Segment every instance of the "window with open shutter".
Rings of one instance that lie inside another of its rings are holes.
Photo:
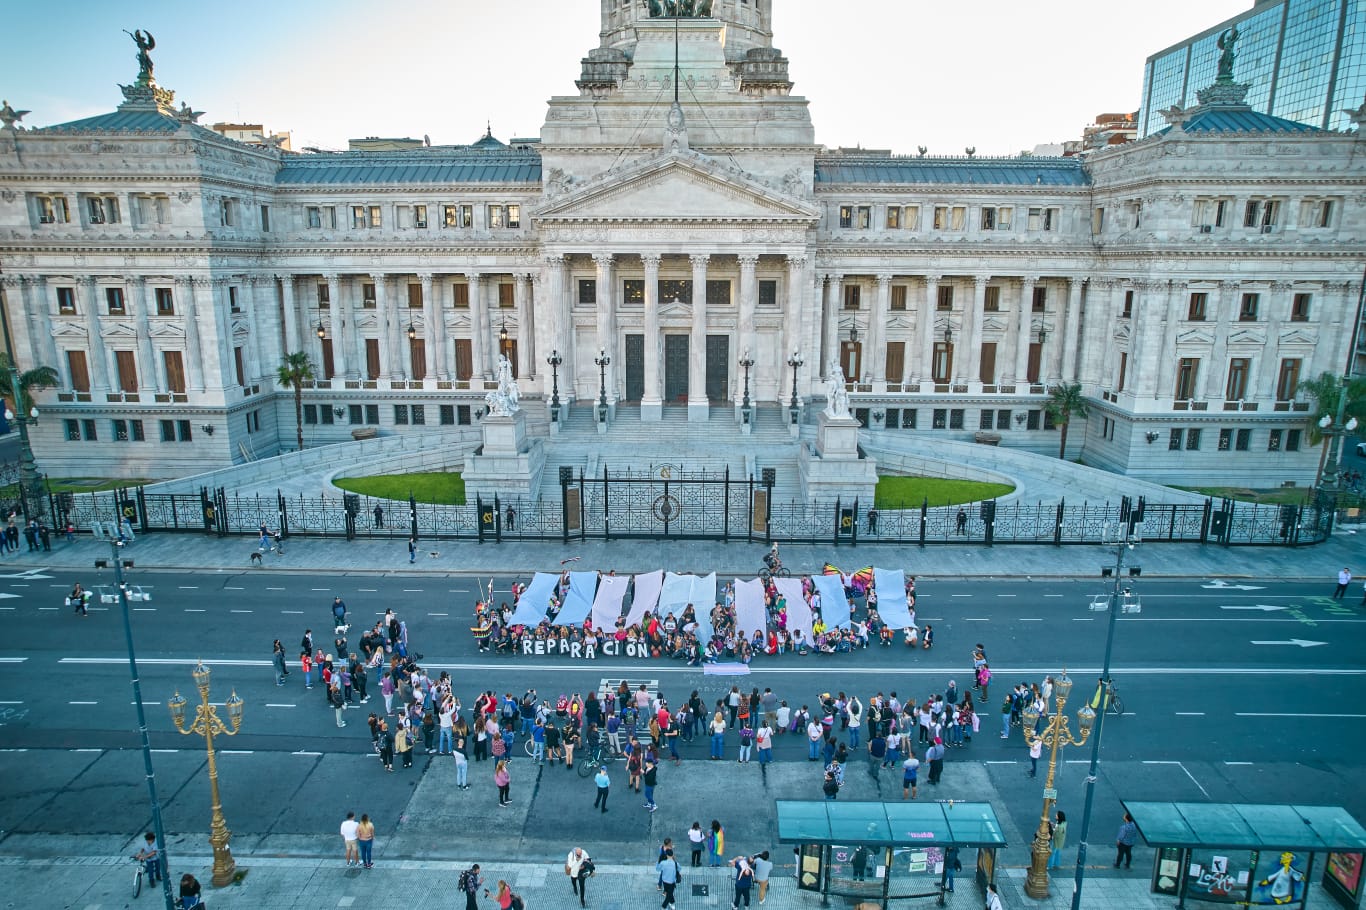
[[[176,394],[184,394],[186,390],[182,351],[164,351],[162,355],[168,390]]]
[[[990,385],[995,383],[997,345],[993,342],[984,342],[981,346],[980,369],[979,379],[982,383]]]
[[[67,352],[68,369],[71,379],[72,390],[76,392],[90,392],[90,381],[86,356],[86,352],[79,350],[72,350]]]
[[[425,348],[425,340],[420,338],[410,339],[410,353],[411,375],[413,380],[420,381],[426,379]]]
[[[138,393],[138,379],[134,351],[119,350],[114,352],[120,390],[126,393]]]
[[[367,378],[374,381],[380,377],[380,362],[379,343],[378,339],[365,339],[365,347]]]
[[[898,383],[902,382],[904,371],[904,354],[905,342],[888,342],[886,346],[886,380],[890,383]]]
[[[470,339],[455,339],[455,355],[456,377],[457,381],[469,381],[472,376],[472,351]]]

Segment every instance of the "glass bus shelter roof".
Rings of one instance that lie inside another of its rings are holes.
[[[779,843],[816,843],[894,847],[921,844],[956,845],[970,847],[1003,847],[1006,842],[991,804],[982,802],[945,802],[889,803],[870,801],[810,801],[776,800]]]
[[[1304,852],[1366,852],[1366,829],[1342,807],[1320,806],[1122,801],[1149,846],[1205,847],[1235,850],[1296,850]]]

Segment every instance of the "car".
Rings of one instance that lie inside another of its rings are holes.
[[[1355,447],[1358,456],[1366,457],[1366,442],[1358,442]]]

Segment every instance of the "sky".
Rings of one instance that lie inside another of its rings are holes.
[[[345,149],[348,137],[428,135],[433,144],[463,144],[479,139],[488,123],[498,138],[538,136],[550,95],[575,94],[581,59],[598,43],[600,0],[243,0],[195,4],[181,0],[50,0],[12,5],[5,16],[10,40],[0,58],[0,96],[29,113],[22,125],[45,126],[112,110],[123,99],[116,85],[136,79],[135,45],[122,30],[150,29],[158,44],[152,54],[157,82],[204,115],[199,122],[249,122],[292,134],[294,148]],[[957,0],[774,0],[774,43],[789,58],[793,92],[809,99],[817,141],[828,146],[879,148],[912,155],[922,144],[932,154],[1012,155],[1040,144],[1076,139],[1098,113],[1138,110],[1145,57],[1248,9],[1253,0],[1034,0]]]

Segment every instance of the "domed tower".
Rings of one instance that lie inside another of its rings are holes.
[[[728,62],[739,63],[751,48],[770,48],[772,40],[772,0],[711,0],[710,18],[723,22],[726,28],[726,45]],[[601,0],[601,47],[623,51],[629,60],[637,41],[636,26],[638,22],[651,19],[651,5],[663,9],[663,3],[657,0],[652,4],[651,0]]]

